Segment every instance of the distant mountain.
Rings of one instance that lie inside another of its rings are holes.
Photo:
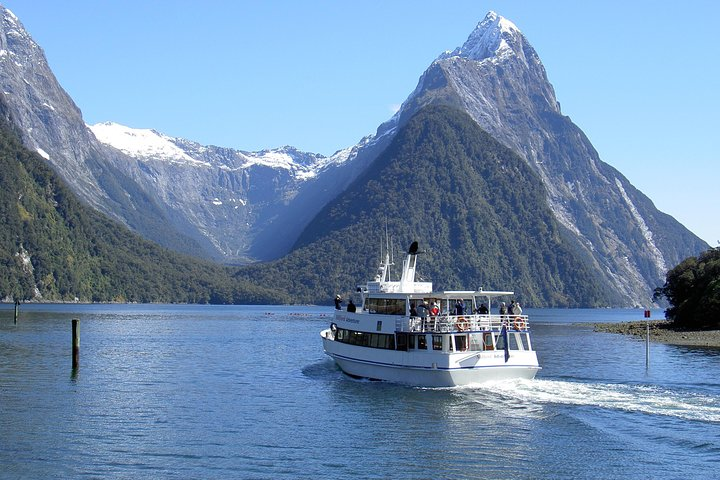
[[[328,199],[341,191],[342,185],[337,182],[323,187],[323,181],[318,179],[323,173],[331,171],[357,155],[358,147],[342,150],[329,157],[299,151],[292,147],[254,152],[248,152],[213,146],[206,146],[181,138],[171,137],[150,129],[135,129],[109,122],[89,127],[100,142],[135,159],[126,169],[127,175],[146,189],[156,192],[159,203],[183,214],[213,246],[213,258],[228,262],[246,263],[259,260],[276,258],[287,252],[302,228]],[[319,200],[305,201],[305,189],[320,193],[328,192]],[[262,235],[277,222],[283,235],[268,237]]]
[[[158,203],[152,190],[144,188],[131,180],[123,170],[134,161],[98,142],[82,121],[81,112],[58,83],[48,65],[42,50],[32,39],[12,12],[0,6],[0,85],[3,97],[26,147],[44,157],[81,198],[91,206],[120,221],[149,238],[176,250],[198,255],[208,254],[201,244],[202,235],[175,212]]]
[[[300,299],[317,298],[317,287],[343,288],[336,273],[308,278],[290,268],[311,269],[302,262],[313,257],[312,245],[324,245],[341,258],[343,245],[331,242],[338,234],[322,225],[348,226],[356,222],[358,213],[335,224],[337,203],[359,179],[372,174],[392,143],[398,151],[408,147],[394,143],[396,135],[428,106],[440,105],[464,112],[494,139],[518,154],[543,185],[542,198],[532,189],[536,204],[525,201],[503,207],[509,200],[469,190],[463,194],[482,203],[482,212],[502,211],[511,217],[520,216],[527,225],[536,223],[517,208],[552,212],[551,234],[556,240],[534,239],[548,249],[547,258],[566,258],[545,269],[529,265],[517,271],[498,267],[474,276],[439,267],[432,271],[436,283],[451,284],[488,278],[501,284],[521,284],[529,300],[548,305],[578,305],[578,297],[592,305],[649,305],[653,289],[664,282],[664,271],[684,258],[707,249],[707,245],[671,217],[657,210],[649,199],[631,185],[621,173],[603,162],[583,132],[563,113],[538,55],[514,24],[491,11],[460,48],[443,53],[426,70],[398,113],[358,144],[328,157],[287,148],[252,152],[203,145],[150,130],[133,129],[109,123],[86,127],[77,107],[57,83],[41,51],[12,13],[0,6],[0,82],[2,97],[25,146],[41,155],[83,201],[149,239],[180,252],[236,264],[279,258],[296,248],[285,261],[272,264],[294,279],[276,279]],[[479,239],[451,246],[484,250],[462,252],[471,258],[489,251],[521,263],[528,242],[523,232],[514,240],[497,229],[494,241],[505,250],[488,249]],[[596,290],[575,292],[568,284],[585,277],[594,279]],[[455,213],[453,224],[476,225],[467,206]],[[447,157],[451,152],[434,152],[453,167],[475,165],[479,156],[463,154],[471,160],[453,165]],[[364,211],[370,206],[360,194],[346,207]],[[390,196],[399,185],[377,179],[371,188],[387,188]],[[427,192],[448,188],[436,175],[426,187]],[[446,252],[443,242],[417,240]],[[430,145],[464,145],[473,138],[456,142],[444,141]],[[454,123],[436,112],[430,116],[443,124]],[[558,290],[557,296],[548,296],[546,284]],[[257,268],[250,268],[247,274],[255,278]],[[574,275],[569,265],[583,269]],[[477,226],[471,226],[471,235],[478,235]],[[352,230],[366,238],[368,231]],[[549,234],[539,228],[533,234]]]
[[[425,280],[432,280],[438,289],[516,289],[519,299],[531,305],[562,306],[604,306],[625,304],[622,292],[615,291],[602,279],[585,250],[578,248],[571,235],[555,218],[547,201],[547,193],[540,177],[522,158],[487,134],[465,112],[446,106],[430,106],[421,110],[401,127],[391,144],[349,188],[326,206],[304,231],[292,253],[277,262],[245,268],[239,273],[241,277],[260,284],[269,283],[292,292],[303,302],[328,302],[335,293],[350,295],[355,285],[370,278],[377,267],[379,250],[384,224],[394,236],[394,243],[404,250],[415,239],[425,251],[418,260],[418,274]],[[400,263],[402,256],[398,250],[396,257]]]
[[[10,120],[10,111],[0,98],[0,217],[4,220],[0,233],[0,300],[9,301],[14,299],[39,301],[130,302],[243,303],[274,303],[290,300],[283,293],[234,279],[232,269],[171,252],[143,238],[78,201],[75,196],[39,155],[23,147]]]
[[[684,258],[706,249],[708,245],[671,217],[661,212],[617,170],[603,162],[583,132],[561,113],[560,106],[537,53],[515,25],[491,11],[471,34],[463,46],[440,56],[423,74],[415,90],[403,104],[401,110],[378,131],[393,131],[406,122],[424,106],[436,104],[448,105],[465,111],[489,134],[521,155],[545,184],[547,201],[556,220],[569,231],[577,249],[583,250],[592,261],[601,281],[622,295],[626,305],[647,305],[654,288],[663,284],[666,270]]]
[[[342,190],[363,164],[364,150],[374,151],[375,139],[368,138],[329,157],[299,151],[292,147],[253,152],[203,145],[185,139],[170,137],[152,130],[133,129],[112,123],[85,126],[79,110],[58,83],[48,66],[44,54],[12,12],[0,6],[0,85],[26,146],[42,155],[84,201],[157,243],[178,251],[230,263],[242,263],[277,258],[288,251],[302,229],[324,204]]]

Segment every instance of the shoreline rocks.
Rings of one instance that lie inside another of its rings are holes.
[[[701,331],[677,329],[673,327],[671,322],[663,320],[658,321],[650,321],[650,340],[654,342],[675,345],[694,346],[720,348],[720,330],[713,330]],[[594,331],[598,332],[628,335],[633,335],[644,341],[646,334],[646,321],[631,321],[633,322],[609,323],[599,323],[593,324]]]

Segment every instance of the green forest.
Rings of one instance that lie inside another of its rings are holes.
[[[615,293],[604,290],[596,280],[586,258],[572,246],[547,205],[544,187],[540,179],[521,157],[492,138],[465,113],[448,107],[435,106],[422,109],[398,133],[390,145],[348,189],[325,207],[306,228],[290,254],[276,262],[243,268],[237,276],[262,284],[271,284],[292,293],[296,300],[309,303],[326,303],[336,294],[350,295],[358,283],[371,279],[377,267],[385,225],[395,241],[395,263],[402,264],[402,252],[416,239],[424,252],[418,259],[418,276],[425,281],[433,281],[435,289],[511,289],[517,292],[518,299],[532,306],[613,306],[620,302]]]
[[[168,303],[261,304],[289,302],[290,298],[284,293],[259,286],[234,275],[235,269],[177,254],[148,241],[82,203],[76,197],[40,156],[23,148],[4,111],[0,123],[0,215],[3,227],[0,231],[0,297],[6,301],[19,300],[102,302],[164,302]]]
[[[672,321],[678,327],[690,329],[720,329],[720,247],[708,249],[696,257],[689,257],[668,272],[666,276],[666,284],[656,290],[656,297],[664,296],[671,305],[666,311],[666,318]]]
[[[0,215],[4,226],[0,232],[0,300],[105,302],[249,304],[330,304],[335,294],[350,298],[358,284],[372,279],[378,266],[385,230],[392,236],[397,277],[407,248],[413,240],[420,243],[417,280],[433,282],[436,289],[488,289],[515,290],[518,301],[533,307],[609,307],[622,305],[618,295],[602,286],[586,255],[570,240],[551,212],[542,181],[521,157],[492,138],[465,113],[442,105],[423,109],[400,129],[388,148],[340,195],[328,204],[303,231],[291,252],[277,261],[243,267],[225,266],[176,253],[147,240],[82,203],[39,155],[24,148],[0,104]],[[698,305],[696,296],[687,302],[678,300],[685,294],[696,294],[701,275],[693,270],[692,283],[687,269],[698,264],[706,271],[711,262],[703,257],[678,266],[686,269],[670,276],[662,292],[674,306],[669,314],[681,318]],[[717,312],[718,302],[716,294],[698,322],[707,323]],[[702,287],[717,294],[716,280]]]

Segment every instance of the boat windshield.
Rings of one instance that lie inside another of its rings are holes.
[[[364,309],[368,311],[368,313],[373,314],[398,315],[406,315],[406,299],[388,298],[368,298],[364,304]]]

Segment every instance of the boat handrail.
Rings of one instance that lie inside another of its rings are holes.
[[[404,317],[396,319],[396,332],[435,332],[444,333],[469,332],[501,330],[504,325],[511,331],[527,331],[529,328],[528,315],[520,315],[480,314],[462,315],[445,315],[421,317]]]

